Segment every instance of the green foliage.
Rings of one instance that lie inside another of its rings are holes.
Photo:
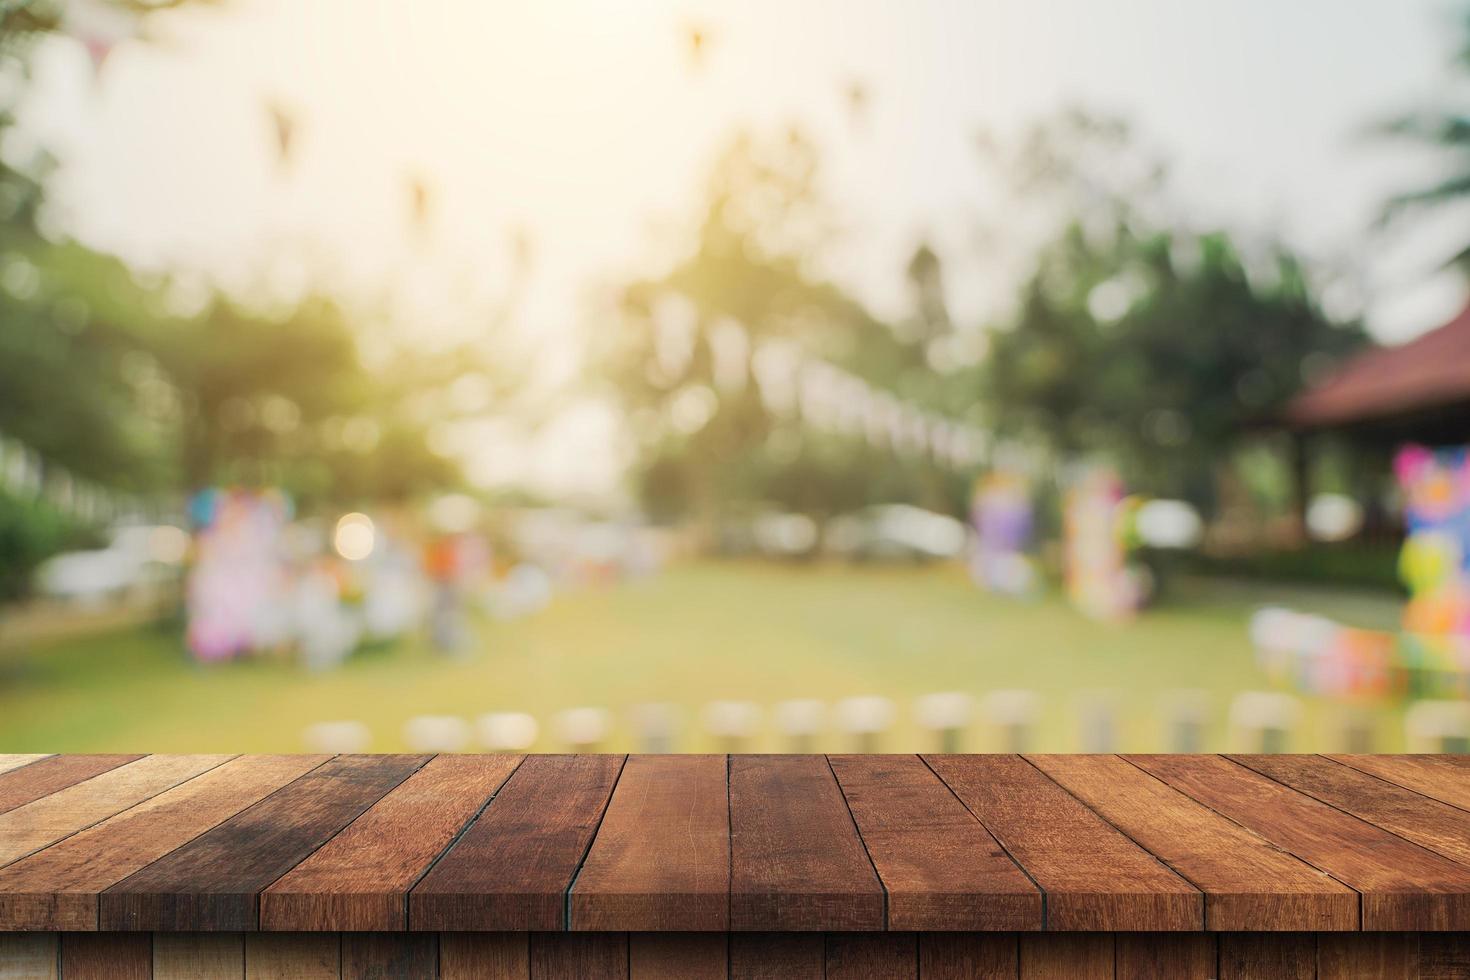
[[[1199,234],[1140,214],[1160,210],[1147,194],[1140,198],[1106,197],[1092,208],[1073,212],[1055,239],[1042,248],[1012,324],[994,332],[980,382],[982,396],[1000,435],[1042,444],[1063,459],[1092,453],[1112,459],[1136,489],[1213,505],[1215,480],[1225,459],[1312,377],[1365,340],[1361,325],[1332,323],[1315,304],[1303,266],[1280,245],[1256,249],[1250,263],[1226,232]]]
[[[63,549],[87,541],[85,532],[59,512],[38,501],[24,501],[0,490],[0,601],[14,600],[27,594],[32,572],[47,557]]]

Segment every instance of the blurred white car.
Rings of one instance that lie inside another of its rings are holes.
[[[852,559],[900,559],[923,560],[957,558],[965,552],[969,531],[964,523],[952,517],[905,504],[874,506],[832,519],[826,526],[824,544],[830,553]]]

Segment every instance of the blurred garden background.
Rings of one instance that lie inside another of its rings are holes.
[[[594,4],[356,3],[345,0],[38,0],[0,5],[0,751],[793,750],[1470,751],[1470,9],[1455,2],[1028,3]]]

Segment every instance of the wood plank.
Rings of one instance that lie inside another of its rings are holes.
[[[627,980],[629,967],[627,934],[622,933],[607,933],[533,932],[530,936],[530,980]]]
[[[737,930],[798,931],[882,930],[885,926],[884,891],[859,838],[842,793],[825,757],[812,755],[738,755],[730,758],[730,781],[732,856],[730,926]]]
[[[439,967],[441,980],[526,980],[529,976],[529,935],[523,932],[444,932],[439,934]]]
[[[1023,933],[1019,935],[1019,977],[1023,980],[1111,980],[1114,976],[1114,935],[1109,933],[1065,932]]]
[[[152,948],[152,936],[144,933],[95,933],[61,933],[61,975],[67,980],[149,980],[153,977]]]
[[[1134,764],[1362,893],[1362,928],[1366,930],[1470,929],[1470,869],[1219,756],[1133,756]]]
[[[1330,755],[1332,760],[1412,790],[1420,794],[1466,810],[1470,810],[1470,770],[1464,763],[1464,757],[1435,755]]]
[[[729,934],[730,980],[822,980],[825,976],[825,936],[820,933],[779,933],[744,932]]]
[[[424,764],[428,756],[339,756],[107,889],[100,898],[100,925],[105,929],[172,931],[253,930],[258,926],[258,894]]]
[[[889,933],[832,933],[827,936],[825,955],[826,980],[916,980],[918,973],[917,941],[914,933],[893,932]]]
[[[1046,928],[1055,930],[1140,931],[1202,930],[1205,902],[1202,893],[1075,798],[1025,759],[1014,755],[959,756],[938,754],[924,759],[1046,893]]]
[[[1115,974],[1118,980],[1207,980],[1216,976],[1218,950],[1217,935],[1208,933],[1158,933],[1124,932],[1115,935]]]
[[[342,831],[261,894],[261,928],[269,930],[400,930],[408,927],[407,893],[436,859],[484,807],[524,758],[510,755],[440,755],[400,784]]]
[[[337,980],[340,976],[341,952],[341,935],[334,933],[247,933],[245,937],[245,980]]]
[[[829,760],[866,850],[887,892],[887,928],[900,930],[1001,931],[1034,930],[1043,928],[1043,899],[1040,891],[942,780],[917,755],[833,755]]]
[[[0,815],[65,788],[142,758],[136,754],[94,754],[90,755],[56,755],[0,774]]]
[[[59,941],[56,933],[0,933],[0,980],[56,980],[59,976]]]
[[[721,932],[638,932],[629,934],[629,980],[727,980],[729,969],[728,934]]]
[[[42,753],[32,754],[0,754],[0,774],[14,770],[42,759],[49,758],[50,754]]]
[[[1317,938],[1317,980],[1412,980],[1420,975],[1417,969],[1417,937],[1411,933],[1364,932],[1360,933],[1322,933]]]
[[[151,755],[108,771],[0,815],[0,868],[222,764],[234,757],[227,755]]]
[[[571,892],[571,929],[624,931],[655,930],[724,931],[728,924],[730,866],[729,804],[725,756],[710,755],[634,755],[628,759],[591,848]]]
[[[1463,864],[1470,864],[1470,813],[1320,756],[1283,755],[1229,756],[1234,761],[1296,790]]]
[[[1117,756],[1046,755],[1028,757],[1037,767],[1205,894],[1205,928],[1212,930],[1255,930],[1272,931],[1357,929],[1359,921],[1359,894],[1313,867],[1279,849]]]
[[[462,834],[410,894],[410,928],[418,930],[557,930],[566,926],[566,893],[587,852],[624,763],[624,756],[594,755],[529,755],[498,793],[492,805]]]
[[[924,933],[919,936],[919,973],[921,980],[1015,980],[1019,972],[1019,946],[1017,934],[957,933]]]
[[[438,956],[437,935],[432,933],[374,932],[343,932],[341,936],[341,975],[344,980],[416,980],[435,977],[438,973]]]
[[[1310,933],[1225,932],[1219,936],[1219,980],[1313,980],[1316,976],[1316,937]]]
[[[241,756],[0,870],[0,929],[97,930],[99,894],[111,886],[326,761],[330,756],[280,756]]]
[[[155,980],[229,980],[234,977],[243,980],[245,973],[244,937],[241,933],[158,933],[153,936],[153,964]]]

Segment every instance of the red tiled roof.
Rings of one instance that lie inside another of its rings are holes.
[[[1450,322],[1403,345],[1370,349],[1352,358],[1321,383],[1295,397],[1286,408],[1285,417],[1290,424],[1302,427],[1322,427],[1372,420],[1458,402],[1470,400],[1470,305]]]

